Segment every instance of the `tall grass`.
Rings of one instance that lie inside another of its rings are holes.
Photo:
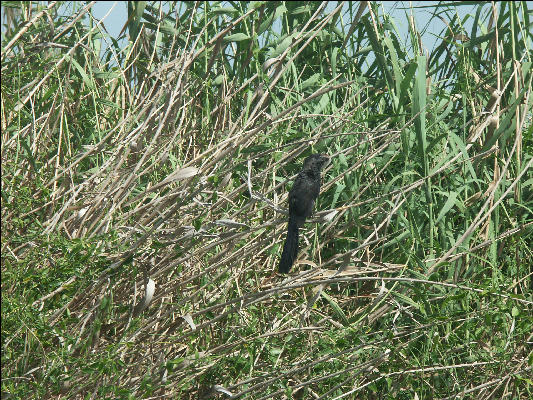
[[[531,13],[526,2],[480,3],[460,17],[453,5],[442,3],[429,10],[447,25],[433,49],[424,49],[414,7],[404,9],[409,28],[407,44],[379,3],[253,2],[128,2],[127,41],[110,37],[88,4],[4,2],[1,7],[6,28],[2,43],[2,393],[35,398],[200,398],[205,397],[264,398],[531,398],[532,248],[532,236]],[[286,196],[304,157],[314,152],[329,153],[333,161],[325,172],[315,217],[304,227],[298,261],[288,277],[275,274],[286,227]]]

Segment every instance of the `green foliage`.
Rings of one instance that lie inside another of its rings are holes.
[[[21,398],[92,397],[102,398],[197,397],[231,393],[237,397],[352,398],[531,398],[531,281],[533,218],[531,91],[531,21],[527,2],[479,3],[463,16],[449,3],[404,9],[409,32],[405,43],[394,20],[379,3],[255,2],[128,2],[128,19],[120,37],[111,37],[91,13],[92,4],[3,2],[2,71],[2,392]],[[320,151],[332,156],[317,203],[317,217],[303,228],[299,260],[290,278],[273,276],[284,236],[286,193],[305,156]],[[416,25],[416,13],[424,11],[446,24],[433,49],[424,49],[420,36],[430,34]],[[148,288],[155,283],[154,297],[149,301]]]

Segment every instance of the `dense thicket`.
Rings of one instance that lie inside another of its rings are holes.
[[[480,3],[460,13],[450,4],[404,9],[407,38],[401,37],[395,20],[376,2],[128,2],[128,19],[120,37],[111,37],[92,13],[93,3],[2,2],[2,64],[2,394],[38,398],[197,398],[206,397],[277,398],[531,398],[532,284],[532,182],[531,66],[532,24],[527,2]],[[275,274],[286,227],[286,197],[304,158],[313,152],[329,153],[333,161],[325,171],[316,217],[301,230],[299,259],[288,278]],[[422,11],[446,25],[432,49],[423,48],[421,37],[431,34],[416,23]]]

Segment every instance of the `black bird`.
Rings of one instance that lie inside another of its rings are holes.
[[[289,193],[289,218],[287,234],[278,270],[281,273],[288,273],[297,256],[298,250],[298,243],[299,229],[304,223],[306,218],[312,214],[316,198],[318,197],[320,191],[321,177],[321,169],[329,163],[330,159],[328,156],[321,154],[313,154],[306,159],[302,169],[297,176],[293,186]]]

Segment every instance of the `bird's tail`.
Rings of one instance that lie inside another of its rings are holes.
[[[289,217],[288,229],[285,243],[284,245],[278,270],[281,273],[288,273],[295,260],[297,256],[298,248],[299,227],[296,217]]]

